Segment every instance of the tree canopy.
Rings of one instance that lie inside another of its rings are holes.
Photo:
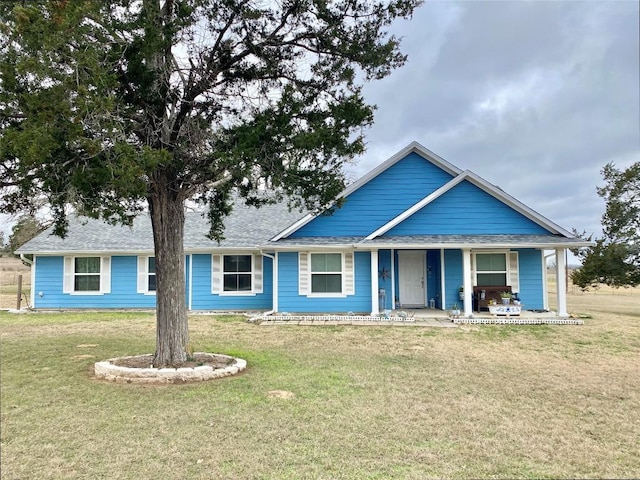
[[[606,208],[602,220],[604,236],[595,240],[595,246],[574,251],[584,264],[572,274],[573,281],[583,289],[600,284],[605,284],[616,287],[625,286],[635,286],[640,284],[640,161],[623,170],[618,169],[612,164],[608,164],[601,170],[606,185],[597,189],[598,193],[606,201]]]
[[[397,39],[387,33],[393,19],[410,17],[419,0],[288,0],[272,2],[253,0],[117,0],[106,2],[87,0],[42,0],[18,3],[0,2],[0,210],[14,213],[43,200],[51,209],[57,235],[64,235],[69,208],[84,215],[126,224],[148,207],[154,234],[157,276],[157,365],[184,361],[188,339],[184,293],[182,238],[185,200],[192,199],[208,206],[212,238],[222,238],[224,216],[229,213],[229,194],[233,188],[252,205],[267,201],[255,192],[266,187],[275,194],[268,199],[283,199],[313,209],[327,205],[344,187],[343,165],[365,150],[362,129],[373,122],[373,108],[362,99],[362,82],[383,78],[405,62]]]

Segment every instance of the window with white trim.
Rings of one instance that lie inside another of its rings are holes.
[[[156,268],[155,257],[148,257],[147,282],[147,291],[156,291]]]
[[[355,294],[354,252],[299,252],[298,257],[299,276],[298,281],[299,295],[325,297],[341,297]]]
[[[342,253],[310,253],[311,294],[317,293],[321,294],[330,293],[342,293],[342,279],[343,275],[342,264]]]
[[[236,254],[212,254],[212,293],[223,295],[253,295],[263,292],[263,259],[262,255],[258,255],[240,253]]]
[[[63,293],[74,294],[99,294],[110,293],[110,257],[88,256],[80,256],[78,257],[64,257],[63,266]]]
[[[156,266],[155,257],[151,256],[138,256],[138,267],[137,290],[138,293],[155,295],[157,286],[156,279]]]
[[[519,255],[517,251],[495,251],[491,252],[474,253],[472,259],[473,281],[475,286],[510,286],[513,292],[519,292]]]
[[[100,273],[101,261],[100,257],[76,257],[74,260],[74,291],[81,292],[100,292]]]
[[[252,292],[252,255],[223,255],[223,292]]]
[[[506,253],[475,253],[476,286],[506,286],[508,275]]]

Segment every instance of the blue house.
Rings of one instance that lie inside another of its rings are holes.
[[[329,212],[301,214],[280,203],[256,209],[238,202],[225,224],[225,239],[220,243],[207,239],[208,223],[201,213],[187,212],[185,226],[186,300],[189,310],[259,310],[302,313],[347,312],[374,314],[396,308],[432,308],[445,310],[457,303],[468,317],[484,307],[489,299],[505,289],[518,295],[527,310],[548,310],[545,251],[556,252],[558,316],[567,316],[564,280],[566,248],[585,246],[585,242],[470,171],[461,170],[414,142],[344,190],[342,207]],[[88,308],[153,308],[155,304],[155,269],[150,219],[140,216],[132,227],[112,226],[96,220],[72,218],[67,238],[61,239],[46,231],[20,248],[17,253],[33,255],[31,304],[35,309]]]

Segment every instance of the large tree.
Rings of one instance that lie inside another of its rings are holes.
[[[221,238],[230,190],[235,189],[252,205],[265,201],[256,191],[265,187],[310,209],[326,205],[344,186],[343,165],[365,149],[361,129],[372,122],[373,107],[365,103],[360,90],[363,82],[384,77],[406,60],[399,50],[399,42],[386,30],[395,17],[408,18],[421,0],[115,0],[107,2],[88,0],[1,2],[0,6],[0,187],[3,191],[1,208],[12,213],[44,198],[50,206],[57,234],[65,235],[68,206],[85,215],[125,223],[147,208],[152,219],[157,271],[157,346],[154,365],[179,364],[185,360],[188,338],[184,277],[183,232],[185,201],[192,199],[208,204],[212,238]]]
[[[573,281],[583,289],[600,284],[605,284],[616,287],[625,286],[635,286],[640,284],[640,162],[636,162],[623,171],[608,163],[601,171],[606,184],[596,190],[606,203],[606,208],[602,220],[604,236],[595,240],[595,246],[574,251],[582,260],[582,267],[572,274]]]

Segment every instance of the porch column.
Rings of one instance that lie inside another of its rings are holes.
[[[469,318],[473,317],[472,294],[473,289],[472,285],[471,276],[471,249],[463,249],[463,278],[464,300],[464,317]]]
[[[557,313],[559,317],[568,317],[566,298],[566,272],[565,249],[561,248],[556,248],[556,275],[557,297]]]
[[[378,251],[373,249],[370,253],[371,261],[371,316],[379,314],[378,293],[379,293],[378,272]]]
[[[278,312],[278,296],[279,292],[278,263],[279,259],[278,258],[278,252],[275,252],[272,261],[272,274],[273,280],[272,303],[272,309],[274,313]]]

